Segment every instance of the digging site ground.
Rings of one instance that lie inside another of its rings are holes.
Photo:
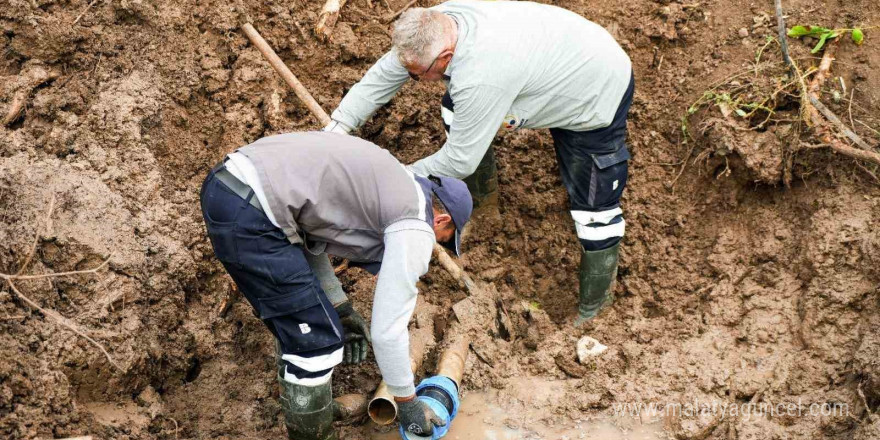
[[[633,59],[637,86],[629,123],[630,177],[623,204],[628,222],[614,306],[588,326],[573,329],[579,250],[547,131],[500,132],[494,143],[499,164],[502,217],[471,235],[461,265],[475,277],[494,286],[506,315],[497,329],[474,338],[463,382],[465,403],[456,438],[880,439],[880,268],[878,166],[802,144],[819,144],[798,120],[798,105],[779,103],[774,123],[757,130],[712,124],[725,104],[704,106],[686,119],[692,138],[682,136],[682,116],[703,93],[736,73],[740,84],[755,84],[772,74],[755,68],[756,54],[777,31],[772,2],[599,0],[556,3],[608,28]],[[0,117],[23,95],[27,104],[0,133],[0,273],[16,274],[36,249],[23,275],[91,269],[109,257],[108,265],[92,275],[15,280],[18,291],[49,312],[40,312],[4,283],[0,292],[0,437],[49,439],[89,435],[96,439],[285,438],[273,368],[271,336],[241,300],[222,318],[216,313],[231,283],[214,257],[198,208],[198,189],[209,168],[234,149],[265,135],[320,127],[239,30],[242,16],[250,20],[327,111],[390,45],[388,9],[380,2],[349,1],[329,42],[320,42],[311,31],[323,2],[226,2],[1,0],[0,9]],[[880,38],[868,28],[862,47],[843,37],[821,98],[855,131],[876,144],[880,122]],[[360,131],[407,164],[436,150],[445,139],[438,110],[443,85],[409,84]],[[880,25],[880,6],[869,0],[814,2],[786,1],[787,23],[846,27]],[[467,294],[435,263],[420,285],[420,304],[410,330],[429,329],[438,342],[454,318],[448,309]],[[371,356],[369,363],[336,368],[333,394],[373,392],[380,378]],[[357,308],[369,318],[374,279],[356,268],[340,275]],[[394,438],[393,428],[360,421],[338,427],[342,439]],[[593,362],[579,364],[573,347],[583,334],[594,337],[610,348]],[[622,404],[680,405],[680,413],[659,412],[630,418]],[[804,70],[820,61],[806,44],[791,39],[791,51]],[[118,369],[93,344],[59,324],[59,316],[105,347]],[[777,411],[753,415],[729,410],[750,405],[770,404]],[[762,59],[782,63],[778,45],[768,45]],[[419,376],[432,369],[439,349],[429,350]],[[394,11],[407,2],[389,0]]]

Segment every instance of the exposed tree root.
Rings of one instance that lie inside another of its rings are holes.
[[[51,80],[57,79],[60,75],[59,71],[49,70],[39,64],[23,71],[24,83],[14,95],[10,102],[10,105],[5,115],[0,123],[1,126],[6,126],[19,119],[25,108],[33,90],[42,84]]]
[[[820,101],[819,96],[821,88],[829,74],[835,51],[840,39],[838,38],[826,45],[818,70],[806,90],[802,90],[802,114],[805,118],[808,125],[813,127],[818,138],[836,152],[858,159],[880,164],[880,155],[873,151],[870,145],[848,127],[829,109]],[[794,74],[799,76],[799,72],[795,64],[789,56],[785,31],[784,15],[782,9],[781,0],[775,0],[775,7],[779,31],[779,36],[785,63],[793,70]],[[862,149],[855,148],[848,145],[834,135],[829,127],[829,123],[834,125],[844,135]],[[801,82],[802,89],[806,86]]]
[[[110,256],[99,265],[91,269],[54,273],[31,275],[21,275],[33,260],[39,240],[40,232],[38,228],[30,251],[21,266],[15,274],[8,274],[0,273],[0,278],[6,281],[13,293],[32,307],[38,310],[45,316],[50,318],[56,322],[89,342],[102,352],[110,364],[120,371],[125,371],[101,344],[86,334],[79,325],[54,310],[43,307],[21,292],[15,284],[15,280],[27,280],[60,277],[65,276],[96,273],[109,263]],[[50,201],[46,216],[47,229],[51,221],[51,217],[54,210],[55,200],[54,195]]]
[[[315,28],[315,32],[319,39],[323,41],[329,40],[337,22],[342,8],[345,4],[347,0],[327,0],[319,14],[317,23]]]

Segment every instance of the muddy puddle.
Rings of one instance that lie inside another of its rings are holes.
[[[445,439],[456,440],[480,440],[553,439],[652,440],[664,440],[669,438],[664,431],[662,421],[658,419],[647,420],[643,423],[639,418],[619,417],[604,414],[590,415],[578,420],[561,419],[550,414],[549,408],[557,404],[565,381],[535,380],[517,384],[509,389],[465,393],[458,415]],[[400,439],[398,431],[384,427],[376,427],[369,439],[376,440]]]

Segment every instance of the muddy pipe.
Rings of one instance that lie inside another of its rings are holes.
[[[347,394],[334,398],[333,409],[334,419],[338,421],[349,421],[361,417],[367,412],[368,398],[366,395],[358,394]]]
[[[436,375],[447,377],[452,380],[459,389],[463,375],[466,362],[469,351],[469,342],[466,337],[460,336],[449,345],[443,353],[437,365]]]
[[[410,432],[401,424],[398,429],[402,438],[408,440],[419,440],[438,439],[444,437],[447,433],[460,408],[460,382],[462,378],[468,353],[469,345],[467,338],[460,336],[447,346],[438,362],[436,375],[424,379],[416,388],[416,395],[419,401],[431,409],[435,415],[446,422],[441,426],[435,426],[431,436],[424,436]]]
[[[391,394],[384,380],[382,380],[374,395],[369,402],[367,409],[370,418],[378,425],[387,425],[391,423],[396,419],[398,411],[398,407]],[[421,364],[422,356],[411,358],[411,367],[414,372],[418,370]]]
[[[469,343],[466,337],[460,337],[446,348],[437,364],[436,375],[449,377],[459,389],[463,375],[469,348]],[[398,409],[392,395],[388,391],[387,386],[383,380],[377,390],[375,395],[368,405],[368,413],[371,419],[379,425],[387,425],[393,422],[397,416]],[[412,361],[413,371],[417,371],[421,363],[414,360],[420,359],[424,356],[414,356]]]

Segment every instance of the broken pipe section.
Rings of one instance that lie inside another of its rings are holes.
[[[463,375],[469,347],[469,340],[462,336],[457,338],[446,348],[437,364],[436,375],[447,377],[454,382],[456,387],[460,389],[460,383]],[[379,425],[386,425],[391,423],[396,419],[398,408],[383,381],[379,387],[373,399],[369,402],[368,411],[370,418]],[[412,355],[414,371],[417,370],[424,351],[424,346],[421,346],[422,355],[416,356],[415,346]]]

